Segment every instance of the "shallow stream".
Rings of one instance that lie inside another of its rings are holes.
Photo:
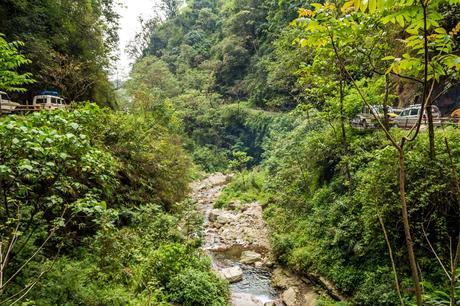
[[[221,238],[218,231],[210,226],[209,215],[218,196],[223,186],[216,186],[208,185],[208,188],[201,189],[194,197],[202,202],[201,209],[204,215],[204,238],[205,242],[203,247],[212,258],[213,268],[218,272],[226,268],[238,266],[243,270],[243,277],[241,281],[230,284],[231,300],[232,305],[237,306],[263,306],[265,303],[279,299],[277,291],[272,287],[271,280],[271,273],[270,269],[264,266],[260,267],[240,263],[239,260],[242,252],[246,250],[256,251],[263,254],[265,250],[259,250],[235,245],[221,249]]]
[[[212,254],[214,269],[219,270],[230,267],[239,266],[243,271],[243,280],[229,285],[232,297],[232,301],[233,305],[243,306],[248,305],[263,305],[267,302],[278,299],[278,294],[271,284],[271,271],[265,267],[258,268],[252,265],[241,264],[238,259],[240,259],[232,254],[224,252],[221,252]]]

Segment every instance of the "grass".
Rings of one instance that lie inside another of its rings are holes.
[[[250,203],[255,201],[259,201],[263,204],[266,203],[268,195],[264,190],[264,184],[266,177],[266,173],[257,168],[250,171],[245,170],[235,175],[230,184],[225,187],[215,204],[215,208],[221,208],[228,207],[231,202],[235,201],[239,201],[243,203]]]

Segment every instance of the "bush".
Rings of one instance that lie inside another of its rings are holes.
[[[227,305],[226,297],[228,296],[228,291],[226,283],[213,274],[208,272],[203,272],[190,267],[189,269],[184,270],[172,278],[169,284],[172,300],[185,306],[201,305],[206,306],[216,306]]]
[[[188,191],[190,161],[181,146],[180,137],[169,126],[157,121],[155,114],[136,115],[113,112],[88,104],[76,107],[72,112],[57,111],[37,113],[22,117],[10,116],[0,120],[0,185],[4,192],[0,207],[0,237],[17,239],[4,275],[7,279],[32,255],[32,259],[4,290],[0,302],[13,302],[8,298],[30,289],[23,305],[138,305],[148,302],[157,305],[166,305],[178,299],[191,305],[197,301],[220,301],[224,305],[227,298],[224,283],[211,273],[210,259],[200,251],[200,239],[194,237],[199,230],[200,220],[191,201],[183,201]],[[192,278],[191,288],[185,285],[183,272],[191,269],[197,273]],[[205,291],[206,295],[200,298],[194,293]],[[184,295],[178,293],[184,288]]]
[[[407,254],[402,226],[401,211],[399,202],[397,153],[389,145],[383,134],[377,131],[364,135],[355,135],[348,130],[348,151],[344,151],[337,128],[308,129],[308,124],[301,124],[291,132],[281,133],[272,139],[264,165],[269,179],[264,186],[269,198],[265,216],[271,230],[274,254],[279,262],[290,266],[300,273],[316,272],[333,281],[338,288],[352,297],[352,302],[361,305],[399,304],[399,299],[395,291],[394,280],[387,248],[378,217],[383,220],[392,245],[399,276],[405,293],[410,289],[410,272],[406,263]],[[430,161],[427,151],[428,135],[422,132],[417,141],[406,146],[407,184],[407,196],[415,246],[418,262],[425,278],[441,285],[447,281],[430,250],[423,233],[424,227],[431,242],[445,262],[449,262],[449,237],[458,237],[458,208],[455,193],[455,183],[449,158],[444,145],[444,136],[449,140],[457,172],[459,168],[460,146],[460,130],[448,129],[442,132],[437,131],[437,145],[438,155],[436,161]],[[351,176],[351,181],[347,177],[347,169]],[[403,132],[395,129],[394,134]]]
[[[267,193],[265,193],[264,188],[264,182],[266,178],[265,173],[260,171],[260,170],[256,168],[250,172],[246,171],[246,170],[236,174],[231,183],[226,186],[223,190],[215,204],[217,208],[225,207],[232,201],[238,200],[244,203],[250,203],[256,201],[260,201],[262,204],[266,202]]]

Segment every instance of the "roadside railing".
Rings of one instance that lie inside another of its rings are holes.
[[[441,117],[443,118],[438,118],[433,120],[433,123],[435,127],[448,127],[446,126],[460,127],[460,118]],[[403,126],[397,125],[401,128],[407,129],[411,129],[416,123],[413,123],[413,120],[406,119],[406,120]],[[423,119],[421,125],[422,123],[421,127],[424,128],[428,126],[428,122],[427,119]]]

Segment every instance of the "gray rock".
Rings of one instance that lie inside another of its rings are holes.
[[[241,207],[241,201],[237,200],[233,200],[228,203],[228,209],[233,210],[235,210]]]
[[[243,276],[243,272],[241,268],[238,266],[233,266],[235,267],[226,268],[221,270],[221,275],[227,280],[231,283],[237,282],[242,280]]]
[[[223,212],[217,216],[216,221],[217,222],[221,224],[227,224],[233,222],[231,221],[235,221],[236,217],[230,213],[226,212]]]
[[[254,266],[257,268],[262,268],[263,266],[263,262],[262,261],[258,261],[254,263]]]
[[[241,255],[240,262],[246,264],[251,264],[256,262],[261,261],[261,254],[258,253],[253,251],[243,251]]]
[[[231,298],[231,305],[234,306],[262,306],[265,304],[261,301],[255,296],[248,293],[232,293]]]
[[[219,216],[219,211],[214,209],[209,212],[208,218],[210,222],[214,222],[216,221],[218,216]]]
[[[214,186],[221,186],[227,183],[228,181],[228,176],[221,173],[216,173],[214,174],[208,178],[208,182],[211,187]]]
[[[293,287],[288,288],[290,289],[285,290],[282,294],[282,299],[284,303],[288,306],[295,306],[299,305],[299,302],[297,298],[297,292],[295,288]]]

